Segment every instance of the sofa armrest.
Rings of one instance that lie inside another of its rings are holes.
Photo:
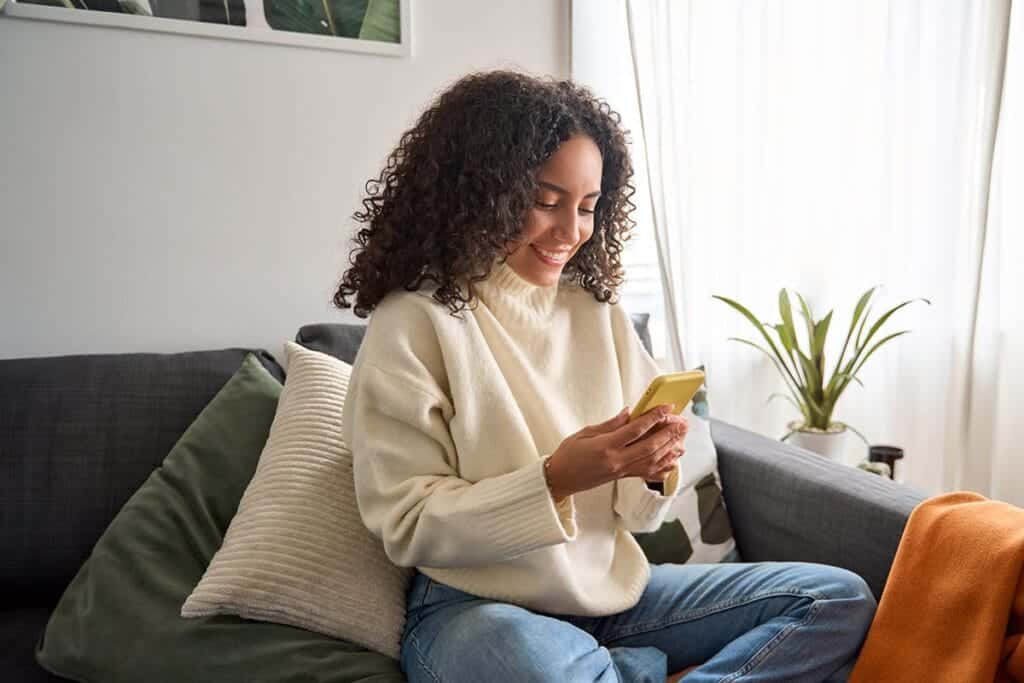
[[[868,582],[876,597],[880,596],[910,512],[926,496],[912,488],[894,482],[885,477],[830,461],[812,452],[786,444],[712,418],[711,431],[716,447],[724,497],[740,555],[743,561],[803,561],[830,564],[854,571]]]

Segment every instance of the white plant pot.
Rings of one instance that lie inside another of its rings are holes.
[[[797,430],[786,439],[786,443],[815,452],[830,460],[837,462],[842,462],[842,455],[847,433],[846,426],[838,426],[833,422],[829,431],[798,429],[803,424],[800,420],[788,423],[788,430]]]

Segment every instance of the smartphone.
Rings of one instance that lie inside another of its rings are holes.
[[[651,409],[660,405],[667,404],[671,405],[673,414],[681,413],[706,380],[702,370],[690,370],[690,371],[662,374],[653,379],[643,395],[634,407],[630,415],[630,422]]]

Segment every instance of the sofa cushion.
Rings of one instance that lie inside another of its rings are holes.
[[[296,626],[355,642],[398,660],[406,612],[406,594],[412,570],[394,565],[386,555],[382,542],[365,527],[359,514],[354,487],[351,452],[342,438],[341,418],[352,368],[348,363],[289,341],[286,346],[288,376],[267,442],[253,478],[243,496],[220,549],[182,609],[183,617],[229,614]]]
[[[0,499],[4,508],[0,520],[0,598],[4,606],[53,606],[117,511],[161,461],[195,417],[239,367],[248,350],[234,349],[167,354],[149,353],[65,356],[0,360]],[[283,379],[283,370],[265,350],[256,352],[260,361],[276,378]]]
[[[161,464],[117,514],[55,608],[37,650],[38,661],[54,673],[85,682],[159,681],[356,680],[373,674],[396,680],[397,663],[375,653],[359,652],[357,646],[297,628],[224,616],[184,619],[179,616],[180,607],[218,549],[243,492],[253,474],[276,410],[281,384],[251,355],[191,424]]]

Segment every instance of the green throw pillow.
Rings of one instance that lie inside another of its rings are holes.
[[[229,616],[182,618],[179,611],[219,548],[244,491],[254,473],[272,423],[282,387],[251,354],[194,421],[159,466],[117,514],[59,601],[36,647],[36,658],[47,671],[85,683],[214,681],[218,682],[283,681],[353,681],[372,676],[374,681],[404,681],[397,661],[350,643],[299,628]]]

